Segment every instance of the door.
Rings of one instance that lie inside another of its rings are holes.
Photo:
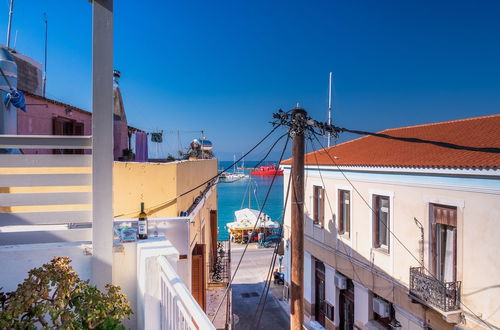
[[[79,123],[74,120],[62,117],[53,117],[53,135],[72,136],[78,135],[83,137],[84,133],[84,123]],[[83,149],[54,149],[53,152],[55,154],[83,154]]]
[[[457,244],[457,211],[455,207],[431,204],[431,258],[432,260],[431,267],[435,276],[442,282],[456,282]]]
[[[320,323],[324,328],[325,324],[325,268],[324,263],[317,260],[316,262],[315,279],[315,318],[318,323]]]
[[[354,329],[354,288],[351,280],[347,280],[347,290],[341,290],[340,293],[339,305],[340,305],[339,313],[340,317],[340,323],[339,330],[350,330]]]
[[[202,309],[205,311],[205,295],[206,291],[205,280],[205,244],[196,244],[193,249],[192,256],[192,294]]]

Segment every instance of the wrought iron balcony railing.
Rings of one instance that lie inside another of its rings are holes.
[[[460,301],[461,283],[460,281],[450,282],[443,282],[428,274],[423,267],[410,267],[410,295],[420,302],[434,307],[444,312],[448,312],[460,310]]]
[[[216,255],[211,257],[209,268],[210,270],[209,283],[214,284],[223,283],[229,283],[230,275],[230,245],[229,241],[217,241],[217,251]]]

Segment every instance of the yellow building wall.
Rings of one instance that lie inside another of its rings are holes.
[[[200,160],[186,161],[177,163],[177,182],[176,182],[178,194],[185,192],[214,177],[217,173],[217,159],[211,159],[209,160]],[[178,199],[178,211],[187,210],[195,200],[205,188],[205,186],[198,188],[194,191]]]
[[[140,203],[144,201],[147,214],[149,218],[162,217],[178,217],[181,211],[187,211],[196,199],[206,189],[207,185],[202,186],[183,196],[176,199],[177,196],[194,188],[215,176],[217,172],[217,159],[204,160],[183,161],[167,163],[149,163],[115,162],[113,171],[114,179],[113,187],[114,209],[115,218],[136,218],[140,211]],[[205,284],[208,288],[209,264],[212,246],[211,242],[210,211],[217,210],[217,188],[213,186],[210,194],[205,196],[204,200],[200,201],[201,205],[191,220],[190,227],[189,241],[190,251],[187,257],[187,272],[186,285],[191,289],[191,266],[192,252],[196,244],[205,244]]]
[[[113,169],[113,197],[115,218],[126,218],[137,217],[140,211],[140,203],[144,202],[149,217],[175,217],[179,215],[175,198],[177,194],[177,162],[169,163],[145,163],[123,162],[115,162]]]

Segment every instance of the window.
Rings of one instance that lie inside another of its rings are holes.
[[[456,207],[444,206],[445,205],[430,204],[430,227],[431,268],[434,274],[440,281],[447,282],[452,282],[456,281],[457,243],[457,211]]]
[[[74,120],[62,117],[53,117],[53,135],[78,136],[84,136],[84,124],[77,122]],[[55,154],[84,154],[83,149],[54,149],[53,152]]]
[[[324,212],[325,206],[324,202],[325,196],[325,189],[322,188],[324,187],[318,186],[313,186],[313,220],[314,224],[316,224],[322,227],[324,223]]]
[[[345,235],[350,238],[350,217],[351,213],[350,204],[350,191],[344,190],[338,190],[338,199],[339,203],[338,208],[338,216],[339,220],[338,225],[339,234]]]
[[[374,195],[373,198],[373,247],[385,249],[389,252],[390,232],[389,230],[390,226],[390,199],[386,196]]]

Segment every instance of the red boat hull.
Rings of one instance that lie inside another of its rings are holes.
[[[255,170],[251,172],[251,175],[258,176],[283,176],[283,170],[271,165],[272,166],[261,166]]]

